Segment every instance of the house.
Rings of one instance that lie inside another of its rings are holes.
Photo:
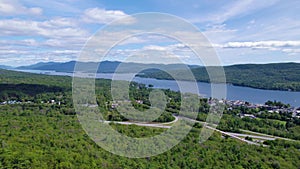
[[[14,100],[11,100],[6,103],[11,104],[16,104],[18,102]]]
[[[143,104],[143,101],[141,100],[136,100],[136,103],[141,104]]]
[[[0,104],[3,105],[7,104],[7,101],[5,101],[1,103]]]
[[[112,109],[114,109],[120,104],[116,103],[112,103],[111,106]]]
[[[248,117],[249,118],[255,119],[257,117],[251,114],[240,114],[238,115],[242,118]]]

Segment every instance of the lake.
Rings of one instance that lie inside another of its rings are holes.
[[[282,103],[287,103],[295,107],[300,107],[300,92],[285,91],[269,90],[257,89],[246,87],[236,86],[227,84],[227,100],[237,100],[246,101],[251,103],[262,104],[269,100],[274,101],[274,100],[284,102]],[[175,91],[180,91],[176,81],[172,80],[160,80],[149,78],[144,78],[136,77],[132,80],[139,83],[147,84],[146,85],[152,84],[156,88],[169,89]],[[115,80],[127,80],[135,74],[128,74],[130,73],[123,74],[119,74],[115,75],[111,73],[97,73],[96,78],[112,79],[114,77]],[[211,97],[211,84],[202,82],[197,82],[199,90],[199,94],[204,97]],[[73,76],[73,73],[60,72],[39,70],[16,70],[19,71],[28,72],[32,73],[52,75],[67,76]],[[183,81],[179,82],[187,86],[192,86],[194,82]],[[186,92],[195,93],[195,91],[191,89],[191,90],[186,89],[186,90],[181,92]],[[92,73],[88,77],[93,77]]]

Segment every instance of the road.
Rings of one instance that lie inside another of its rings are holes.
[[[260,136],[254,135],[245,134],[235,133],[228,132],[226,133],[230,134],[240,137],[250,137],[255,139],[266,140],[274,140],[277,138],[273,137]]]
[[[111,121],[103,121],[101,122],[108,123],[113,123],[127,125],[134,125],[141,126],[150,127],[165,128],[169,128],[173,127],[168,125],[175,123],[180,119],[176,116],[174,116],[175,120],[170,122],[164,123],[150,123],[134,122],[127,122]]]
[[[249,133],[253,135],[251,136],[259,135],[260,136],[264,136],[277,139],[285,140],[289,141],[293,141],[300,142],[297,140],[295,140],[287,138],[275,136],[270,135],[256,132],[251,131],[247,130],[240,129],[240,131],[244,132],[245,133]]]
[[[199,123],[203,125],[203,127],[213,130],[222,134],[241,141],[252,145],[263,146],[268,146],[259,143],[244,139],[246,138],[244,137],[249,137],[254,139],[263,140],[269,140],[282,139],[292,141],[296,141],[294,140],[293,140],[285,138],[273,136],[265,134],[254,132],[246,130],[240,130],[246,133],[253,133],[251,134],[245,134],[228,132],[222,131],[218,129],[216,129],[217,125],[208,126],[207,123],[186,117],[180,116],[174,116],[175,118],[175,120],[171,122],[163,123],[150,123],[132,122],[128,122],[108,121],[103,121],[101,122],[108,123],[114,123],[126,125],[134,125],[148,127],[166,128],[171,128],[170,124],[176,123],[179,119],[183,120],[187,120],[192,122],[195,123]]]
[[[134,125],[147,127],[151,127],[164,128],[171,128],[172,126],[163,125],[163,123],[145,123],[129,122],[112,122],[114,123],[126,125]],[[112,123],[111,121],[110,123]]]
[[[261,145],[265,147],[266,145],[261,144],[248,140],[247,140],[243,138],[241,138],[236,135],[234,135],[238,133],[233,133],[225,132],[209,126],[204,126],[207,128],[211,129],[220,133],[224,135],[226,135],[235,139],[239,140],[243,142],[245,142],[249,144],[254,145],[261,146]]]

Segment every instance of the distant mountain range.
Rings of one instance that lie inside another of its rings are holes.
[[[114,61],[106,61],[100,62],[100,64],[96,62],[81,62],[72,61],[63,63],[53,62],[49,62],[45,63],[43,62],[28,66],[24,66],[18,67],[15,69],[32,70],[45,70],[61,72],[73,72],[76,64],[79,64],[81,69],[86,72],[91,72],[93,67],[94,68],[99,66],[98,73],[115,73],[118,67],[118,72],[123,73],[135,73],[140,71],[143,69],[149,69],[153,68],[169,70],[173,70],[182,69],[186,67],[186,65],[182,64],[149,64],[133,63],[129,63]],[[189,65],[187,66],[191,68],[196,68],[201,66]]]
[[[0,65],[0,69],[13,69],[13,67],[4,65]]]
[[[269,64],[246,64],[226,66],[223,67],[226,75],[226,82],[234,85],[245,86],[256,88],[265,89],[300,91],[300,63],[273,63]],[[185,74],[186,65],[182,64],[150,64],[132,63],[128,63],[113,61],[104,61],[99,64],[95,62],[82,62],[76,63],[80,65],[82,71],[87,72],[92,72],[92,68],[99,67],[97,73],[115,73],[118,67],[118,73],[133,73],[142,72],[136,76],[147,78],[151,78],[172,80],[174,78],[164,71],[166,71],[176,76],[178,80],[190,80],[191,77]],[[22,66],[13,69],[38,70],[45,70],[61,72],[73,72],[76,64],[75,61],[65,62],[66,63],[51,62],[43,63],[43,62],[28,66]],[[192,65],[188,65],[195,77],[196,81],[207,82],[217,82],[218,78],[215,80],[210,79],[206,70],[209,69],[214,72],[215,66],[207,67]],[[12,69],[12,67],[6,66],[0,66],[3,69]]]

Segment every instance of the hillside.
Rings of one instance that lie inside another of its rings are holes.
[[[80,62],[76,63],[76,61],[69,61],[71,62],[60,63],[56,62],[52,62],[44,63],[43,62],[28,66],[25,66],[17,67],[17,69],[36,70],[47,70],[61,72],[73,72],[76,64],[80,64],[81,67],[84,67],[84,71],[89,72],[93,71],[92,70],[91,68],[95,68],[99,65],[98,73],[114,73],[120,65],[123,68],[119,69],[118,68],[118,72],[127,73],[134,73],[144,69],[155,68],[170,70],[175,70],[184,68],[187,65],[179,64],[171,64],[167,65],[163,64],[149,64],[133,63],[129,63],[114,61],[106,61],[100,62],[100,64],[96,62]],[[188,67],[195,68],[200,66],[192,66],[194,65]]]
[[[271,64],[249,64],[226,66],[224,68],[227,83],[240,86],[244,86],[262,89],[279,90],[300,91],[300,63],[273,63]],[[186,65],[180,64],[171,64],[167,65],[163,64],[152,64],[130,63],[125,63],[114,61],[104,61],[99,64],[98,73],[111,73],[116,72],[117,68],[122,65],[118,72],[127,73],[142,72],[137,76],[148,78],[165,79],[169,80],[174,79],[168,74],[164,70],[175,74],[178,80],[190,80],[188,76],[183,71]],[[70,62],[62,63],[51,62],[47,63],[39,63],[34,65],[18,67],[17,69],[49,70],[61,72],[74,72],[75,61]],[[208,75],[205,67],[192,65],[188,65],[194,75],[196,80],[202,82],[211,82]],[[94,62],[80,62],[81,66],[84,67],[84,71],[88,72],[92,72],[91,68],[98,66],[98,63]],[[213,70],[218,67],[207,67],[207,69]],[[219,82],[216,78],[214,82]]]
[[[226,75],[226,79],[227,83],[240,86],[246,86],[256,88],[264,89],[283,90],[300,91],[300,63],[275,63],[273,64],[249,64],[239,65],[225,66],[224,69]],[[162,71],[156,70],[148,70],[137,76],[149,78],[164,79],[172,80],[173,79],[170,75]],[[193,68],[191,69],[197,81],[206,82],[210,82],[207,72],[205,67],[201,67],[197,68]],[[180,80],[188,80],[184,74],[184,71],[180,70],[175,70],[171,72],[177,75],[175,76],[180,78]],[[207,67],[212,70],[217,67]]]
[[[162,154],[150,157],[133,159],[116,155],[105,150],[96,144],[83,129],[72,105],[71,78],[64,76],[52,76],[9,71],[0,69],[0,97],[3,101],[16,100],[21,102],[8,104],[0,104],[1,131],[0,140],[2,144],[0,148],[0,168],[118,168],[225,168],[260,168],[298,168],[300,153],[300,144],[295,141],[278,140],[270,141],[264,141],[269,147],[250,145],[230,137],[223,136],[216,131],[206,142],[199,144],[202,127],[201,123],[196,123],[187,136],[177,145],[170,150]],[[240,129],[249,129],[261,132],[271,132],[282,137],[299,139],[299,122],[284,114],[270,114],[262,119],[239,118],[235,112],[240,112],[239,108],[229,111],[225,110],[224,115],[218,127],[221,130],[235,132]],[[143,127],[135,125],[123,125],[111,123],[111,127],[118,132],[129,137],[144,138],[156,136],[167,130],[162,128]],[[96,94],[99,107],[105,116],[117,118],[115,110],[111,110],[106,104],[112,102],[110,94],[110,80],[98,79],[96,83]],[[164,90],[170,99],[167,109],[178,110],[180,93]],[[143,100],[148,96],[151,89],[140,85],[131,87],[135,96]],[[209,108],[207,99],[199,99],[200,108],[197,119],[206,119]],[[116,144],[122,148],[128,146],[117,139]],[[281,123],[273,120],[274,116],[282,119]],[[47,102],[52,99],[56,102]],[[281,124],[286,121],[286,125]]]
[[[0,65],[0,69],[12,69],[14,67],[4,65]]]

